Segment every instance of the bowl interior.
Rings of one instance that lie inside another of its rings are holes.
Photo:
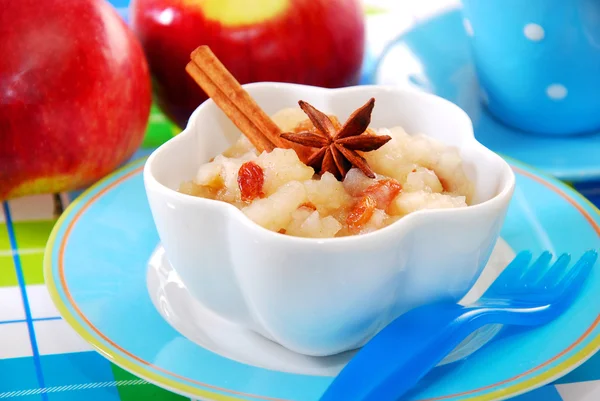
[[[511,181],[510,168],[506,162],[474,139],[471,121],[459,107],[439,97],[409,89],[392,88],[377,86],[362,86],[338,89],[327,89],[293,84],[273,83],[257,83],[243,86],[269,116],[284,108],[297,107],[299,100],[305,100],[324,112],[337,115],[342,122],[355,110],[373,96],[376,100],[370,127],[376,128],[402,126],[408,134],[421,133],[458,148],[468,177],[475,183],[475,192],[473,200],[475,204],[491,199],[507,189]],[[200,165],[207,162],[235,142],[241,133],[213,101],[205,102],[193,113],[185,131],[163,145],[155,152],[150,169],[152,176],[161,184],[175,191],[183,181],[193,179]]]

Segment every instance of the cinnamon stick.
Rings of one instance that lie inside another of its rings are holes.
[[[186,67],[186,70],[198,84],[215,103],[246,136],[259,152],[272,150],[276,147],[290,147],[279,137],[280,129],[243,88],[233,76],[217,58],[208,46],[200,46],[191,53],[191,60]]]
[[[186,66],[186,70],[192,77],[202,88],[206,93],[215,103],[228,117],[249,140],[257,150],[260,153],[264,151],[270,152],[275,148],[274,144],[263,135],[261,131],[257,128],[215,84],[211,80],[196,64],[191,62]]]

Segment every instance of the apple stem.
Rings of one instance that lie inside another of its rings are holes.
[[[62,214],[64,210],[64,206],[63,201],[59,193],[55,193],[54,195],[53,193],[54,213],[54,217],[57,218]]]

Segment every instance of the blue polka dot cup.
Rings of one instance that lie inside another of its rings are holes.
[[[481,100],[495,117],[507,125],[529,132],[550,135],[570,135],[600,130],[600,0],[463,0],[464,28],[470,39],[477,74],[481,89]]]

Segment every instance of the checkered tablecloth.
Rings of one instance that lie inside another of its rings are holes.
[[[61,401],[74,400],[97,401],[120,401],[183,400],[187,399],[156,387],[122,370],[94,351],[60,317],[51,301],[43,280],[42,265],[44,247],[55,221],[54,208],[55,201],[51,195],[42,195],[13,200],[2,204],[0,210],[0,399],[13,399],[23,401]],[[444,8],[455,5],[453,0],[372,0],[368,2],[368,46],[370,54],[378,53],[389,39]],[[600,354],[552,386],[548,386],[519,397],[513,401],[600,401]],[[138,156],[145,154],[178,131],[153,107],[148,133]],[[600,185],[589,184],[578,188],[595,203],[600,205]],[[111,0],[119,12],[127,20],[127,0]],[[78,194],[62,194],[61,199],[65,207]],[[393,15],[381,12],[381,8],[392,10]]]
[[[17,199],[2,203],[0,211],[0,399],[31,401],[62,401],[73,400],[100,401],[185,400],[187,399],[153,386],[116,366],[98,354],[72,330],[60,316],[51,301],[44,283],[42,264],[45,246],[57,217],[54,212],[56,202],[50,194]],[[134,158],[143,156],[179,131],[153,106],[148,130],[142,148]],[[63,206],[67,206],[79,194],[71,193],[60,195]]]

